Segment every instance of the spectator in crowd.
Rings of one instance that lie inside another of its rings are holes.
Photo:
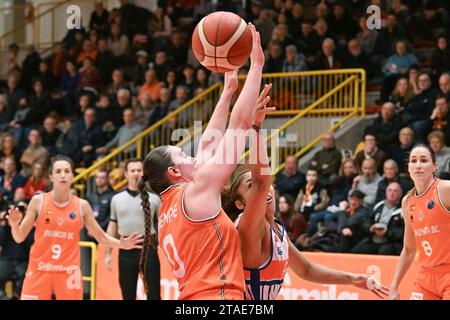
[[[409,82],[408,78],[402,75],[397,81],[394,89],[388,99],[388,101],[394,104],[396,114],[402,116],[405,109],[406,109],[414,94],[412,87]],[[408,119],[403,120],[402,118],[402,122]]]
[[[306,185],[300,189],[295,202],[294,208],[301,213],[304,217],[306,221],[309,221],[310,215],[315,212],[322,211],[328,206],[330,199],[324,186],[319,180],[318,172],[314,169],[308,169],[306,175]]]
[[[332,13],[329,17],[328,21],[329,27],[334,33],[337,37],[340,42],[345,41],[355,36],[357,28],[356,24],[347,10],[342,3],[336,1],[333,7]]]
[[[22,65],[22,71],[25,76],[21,77],[21,82],[20,86],[27,90],[31,88],[32,81],[37,75],[39,71],[39,64],[41,59],[38,53],[33,45],[30,44],[25,46],[26,56]]]
[[[433,50],[431,60],[431,74],[437,79],[445,72],[450,71],[450,50],[447,44],[447,39],[443,34],[437,38],[437,47]]]
[[[290,36],[288,32],[287,25],[282,24],[278,24],[273,30],[272,34],[271,41],[279,41],[284,49],[288,47],[286,46],[293,45],[294,41],[292,37]]]
[[[275,24],[271,18],[271,14],[269,10],[268,9],[265,9],[261,10],[258,17],[256,21],[254,21],[254,24],[256,28],[260,34],[261,46],[262,44],[263,49],[267,48],[268,43],[270,42],[273,30],[274,29],[276,25]]]
[[[318,172],[320,181],[324,184],[326,184],[337,175],[341,164],[342,159],[342,155],[340,151],[335,144],[335,138],[333,134],[329,132],[322,134],[323,148],[316,153],[315,154],[309,166],[309,167],[314,169]]]
[[[95,43],[92,43],[92,41],[88,39],[84,39],[82,49],[78,55],[76,60],[78,63],[82,63],[86,58],[90,57],[94,63],[97,57],[98,53],[98,52],[95,46]]]
[[[106,91],[110,96],[111,97],[115,97],[120,89],[126,89],[130,92],[130,88],[128,85],[125,80],[124,73],[121,69],[117,68],[112,72],[112,82],[108,87]]]
[[[303,215],[294,209],[294,200],[287,194],[279,197],[278,202],[278,206],[279,210],[278,215],[279,218],[286,228],[287,232],[292,243],[296,243],[300,236],[304,233],[306,229],[307,223]]]
[[[300,52],[304,53],[307,59],[308,63],[312,62],[316,53],[320,47],[320,41],[318,36],[315,30],[314,30],[312,21],[308,19],[304,19],[301,24],[301,31],[298,37],[299,41],[295,44]]]
[[[40,192],[44,192],[46,189],[49,183],[46,176],[46,167],[42,163],[38,162],[34,162],[32,168],[32,172],[31,176],[27,181],[24,187],[25,195],[25,200],[30,201],[32,197]]]
[[[165,8],[159,6],[155,11],[150,22],[150,28],[149,32],[153,38],[153,42],[155,47],[160,48],[167,46],[170,36],[172,32],[172,23],[165,11]]]
[[[141,50],[136,53],[137,60],[137,64],[133,69],[131,73],[131,77],[133,81],[136,86],[141,86],[145,81],[145,75],[149,67],[148,53],[143,50]]]
[[[418,78],[418,85],[420,93],[415,95],[411,101],[408,108],[405,110],[406,118],[410,119],[408,123],[405,123],[414,130],[415,136],[419,143],[425,141],[427,132],[427,124],[430,117],[434,108],[435,101],[439,91],[432,87],[430,76],[426,73],[421,73]]]
[[[71,115],[75,106],[76,100],[76,96],[78,91],[80,76],[76,66],[75,62],[71,61],[67,61],[65,65],[65,69],[62,74],[60,82],[59,91],[59,98],[62,98],[63,115]]]
[[[31,176],[33,163],[40,162],[43,166],[47,166],[49,159],[49,154],[46,148],[42,146],[41,141],[41,137],[39,131],[36,129],[32,129],[28,135],[28,140],[29,144],[27,148],[24,150],[20,159],[20,163],[22,168],[20,172],[23,177],[27,178]]]
[[[364,205],[365,194],[358,190],[355,190],[350,193],[348,201],[349,207],[345,210],[339,212],[338,232],[339,238],[339,242],[334,251],[342,253],[348,253],[363,239],[364,235],[363,229],[366,218],[370,214],[370,209]]]
[[[26,91],[19,86],[20,74],[21,73],[12,71],[8,75],[6,86],[2,89],[2,93],[5,95],[8,102],[10,106],[13,110],[18,106],[19,101],[27,95]]]
[[[94,216],[101,228],[106,232],[109,222],[110,218],[111,206],[111,200],[115,193],[113,189],[110,186],[108,180],[108,172],[103,169],[96,171],[95,178],[95,187],[88,194],[86,199],[92,207]],[[95,241],[95,239],[91,236],[89,241]]]
[[[372,123],[369,127],[366,128],[365,132],[374,134],[376,139],[377,143],[380,147],[387,155],[391,155],[394,151],[396,147],[396,138],[399,132],[402,127],[402,123],[401,119],[395,112],[395,105],[391,102],[385,102],[382,106],[380,114]]]
[[[114,147],[119,147],[123,145],[129,141],[142,131],[143,127],[135,121],[134,111],[128,108],[123,111],[123,117],[124,125],[120,127],[117,133],[114,138],[105,145],[96,149],[97,154],[103,154],[109,150]],[[136,145],[134,144],[128,148],[125,152],[131,152],[136,149]]]
[[[3,160],[3,168],[4,174],[0,175],[0,192],[3,196],[7,202],[13,201],[14,194],[16,189],[25,185],[26,180],[21,174],[16,171],[16,164],[14,158],[8,157]]]
[[[77,152],[73,157],[76,163],[81,163],[85,167],[89,167],[96,158],[96,149],[103,145],[105,141],[101,127],[96,123],[95,118],[95,108],[90,107],[85,110],[82,119],[77,120],[72,127],[73,134],[76,139],[77,145]]]
[[[168,89],[163,87],[160,91],[158,103],[155,105],[148,121],[148,126],[151,126],[166,116],[169,108],[170,100],[170,93]]]
[[[385,255],[399,255],[402,249],[403,245],[404,223],[402,215],[401,201],[403,193],[400,185],[396,182],[391,182],[386,189],[385,194],[385,200],[377,203],[374,207],[372,212],[367,218],[363,228],[366,237],[357,244],[351,251],[353,253],[378,254]]]
[[[440,131],[433,131],[427,136],[428,143],[435,153],[436,155],[436,159],[437,167],[436,176],[440,176],[444,173],[449,170],[450,166],[450,147],[446,146],[444,138],[444,134]]]
[[[68,55],[64,48],[63,44],[60,42],[56,42],[53,47],[52,55],[48,58],[49,68],[51,72],[56,79],[58,85],[65,68],[65,67],[68,57]]]
[[[135,116],[137,120],[137,124],[138,123],[144,128],[148,126],[149,120],[152,116],[152,114],[156,111],[155,106],[156,105],[152,103],[152,99],[148,92],[145,92],[138,97],[138,102],[135,108]]]
[[[113,118],[115,128],[116,127],[123,125],[123,111],[128,108],[132,108],[132,97],[130,92],[128,89],[122,88],[117,91],[115,102],[113,107],[112,108],[111,112],[113,113]]]
[[[405,127],[400,130],[398,139],[399,141],[399,145],[395,152],[393,153],[392,158],[398,165],[399,173],[402,175],[408,175],[407,164],[407,160],[415,140],[414,132],[410,127]]]
[[[346,54],[344,58],[343,67],[346,68],[361,68],[365,69],[369,78],[371,77],[372,73],[372,68],[367,54],[361,50],[361,46],[357,39],[351,39],[347,44],[347,50]]]
[[[377,147],[377,142],[375,134],[367,131],[364,135],[364,149],[355,154],[355,163],[359,171],[361,171],[363,159],[374,159],[378,167],[374,169],[376,169],[380,174],[383,170],[383,164],[386,158],[385,154],[382,150]]]
[[[98,49],[98,54],[96,55],[95,64],[98,69],[100,73],[101,80],[103,85],[107,85],[111,82],[112,70],[114,70],[115,64],[115,58],[113,54],[109,49],[107,39],[103,37],[99,38],[97,43]]]
[[[21,64],[19,57],[20,48],[19,47],[16,43],[13,43],[8,46],[7,55],[4,67],[0,69],[0,79],[6,78],[9,72],[10,72],[15,69],[20,68]]]
[[[122,33],[120,25],[116,23],[112,23],[111,25],[110,23],[110,35],[108,39],[108,46],[111,51],[116,58],[122,58],[128,53],[129,47],[129,39],[126,35]]]
[[[0,214],[0,248],[3,250],[0,250],[0,300],[4,300],[7,299],[6,294],[4,290],[6,282],[10,280],[14,280],[13,295],[13,299],[19,299],[22,288],[23,281],[27,268],[29,253],[33,240],[33,231],[28,236],[22,243],[18,244],[13,239],[10,226],[6,216],[7,207],[2,207]],[[22,206],[22,208],[26,208],[26,206]]]
[[[153,103],[157,101],[159,96],[159,93],[161,89],[161,83],[157,77],[156,72],[152,69],[150,69],[146,71],[145,76],[145,81],[143,85],[141,87],[139,92],[138,99],[145,93],[147,93],[151,98]]]
[[[289,155],[285,160],[285,168],[276,175],[274,185],[276,189],[280,196],[289,195],[292,199],[296,199],[299,192],[306,184],[306,178],[304,174],[298,170],[298,166],[297,159],[295,155]]]
[[[450,118],[448,102],[444,96],[438,96],[435,101],[435,107],[432,112],[428,122],[428,128],[427,132],[434,130],[438,130],[442,132],[445,137],[445,141],[447,145],[450,145]]]
[[[182,74],[184,78],[184,81],[180,84],[186,87],[187,89],[188,98],[192,98],[193,96],[194,87],[195,83],[194,73],[194,69],[191,65],[187,64],[182,68]]]
[[[47,61],[42,60],[39,64],[39,70],[37,75],[36,78],[39,78],[42,82],[43,87],[44,91],[48,92],[52,91],[56,84],[56,79],[54,75],[52,73],[49,67],[49,65]]]
[[[337,222],[339,215],[339,211],[344,210],[348,207],[347,199],[353,183],[353,180],[357,175],[356,167],[351,159],[343,160],[340,170],[339,175],[332,179],[329,185],[330,195],[331,195],[330,203],[326,210],[317,212],[311,214],[306,234],[307,233],[310,237],[314,235],[318,229],[318,223],[322,222],[325,227]]]
[[[178,85],[176,88],[176,99],[171,101],[169,105],[169,112],[171,112],[177,109],[182,106],[182,105],[188,101],[188,89],[186,86],[182,85]]]
[[[209,73],[206,68],[202,67],[198,67],[195,72],[195,84],[194,89],[196,90],[200,88],[202,89],[206,89],[210,86],[209,79]]]
[[[320,18],[318,18],[314,26],[316,33],[318,37],[319,46],[317,51],[319,51],[323,45],[324,40],[328,39],[329,38],[333,40],[333,44],[335,44],[335,42],[334,38],[332,34],[329,30],[327,22],[324,19]],[[335,48],[335,46],[332,47]]]
[[[402,190],[402,194],[406,194],[412,187],[412,185],[410,181],[400,176],[399,175],[399,171],[397,163],[393,159],[389,159],[384,162],[383,171],[383,177],[378,184],[378,186],[375,203],[377,203],[385,199],[386,192],[387,186],[394,182],[399,184]]]
[[[450,74],[448,73],[443,73],[439,78],[439,85],[440,93],[445,96],[446,100],[449,101],[450,101]]]
[[[378,173],[376,169],[377,165],[376,161],[372,158],[367,158],[362,161],[361,174],[355,177],[353,181],[352,190],[358,190],[365,194],[364,201],[364,205],[371,207],[375,203],[378,185],[382,178]]]
[[[49,153],[50,157],[56,155],[56,150],[55,145],[58,138],[61,134],[61,132],[57,126],[57,121],[55,117],[51,115],[48,115],[44,120],[42,129],[40,131],[42,146],[46,148]]]
[[[111,202],[111,214],[109,223],[107,229],[107,233],[114,237],[121,235],[129,235],[137,231],[141,234],[145,233],[144,225],[145,227],[144,213],[141,204],[141,200],[137,185],[143,174],[143,170],[142,161],[135,159],[129,159],[125,166],[125,172],[128,182],[127,189],[113,196]],[[139,263],[142,249],[133,249],[128,251],[123,250],[119,250],[119,281],[123,299],[126,300],[136,300],[137,283],[139,271]],[[160,300],[160,267],[156,247],[148,250],[147,278],[145,280],[149,289],[147,296],[147,300]],[[151,210],[155,212],[157,218],[161,201],[158,195],[148,192]],[[111,247],[106,247],[105,264],[111,270],[112,264]],[[158,225],[154,220],[156,230]]]
[[[9,105],[7,99],[5,95],[0,95],[0,131],[5,131],[8,127],[14,116],[14,111]]]
[[[367,23],[367,19],[364,15],[359,18],[358,24],[360,29],[361,30],[357,33],[356,38],[360,45],[363,52],[369,56],[372,56],[375,51],[375,46],[376,46],[379,35],[379,34],[376,30],[370,29],[368,27]]]
[[[3,165],[4,161],[3,160],[8,157],[14,158],[15,162],[15,163],[19,163],[21,153],[20,152],[17,146],[17,142],[13,135],[7,132],[4,132],[0,137],[0,171],[3,171]]]
[[[381,93],[381,99],[383,102],[387,100],[390,93],[394,87],[397,80],[400,75],[405,75],[408,71],[411,66],[418,63],[418,61],[415,55],[409,51],[406,41],[402,40],[398,40],[395,44],[395,53],[389,57],[383,67],[383,72],[385,76],[382,86]]]
[[[86,58],[83,62],[83,66],[80,70],[78,88],[78,90],[92,90],[98,91],[102,85],[101,78],[99,70],[95,66],[93,61],[90,57],[86,57]]]
[[[154,61],[153,68],[155,71],[157,79],[165,79],[169,70],[171,69],[171,65],[166,52],[164,50],[160,50],[156,52]]]
[[[99,100],[95,108],[96,120],[98,124],[102,127],[103,135],[107,141],[108,140],[112,139],[115,134],[117,130],[115,125],[116,121],[117,114],[119,110],[117,108],[113,108],[111,104],[110,98],[108,94],[104,92],[104,93],[100,94]]]
[[[26,116],[22,125],[30,126],[32,125],[36,126],[42,124],[44,117],[54,110],[54,108],[51,97],[49,92],[45,91],[44,88],[43,83],[41,79],[35,79],[32,86],[33,88],[33,92],[29,98],[27,99],[30,110]]]
[[[385,27],[381,29],[380,35],[381,41],[379,43],[383,45],[383,50],[385,55],[388,56],[393,55],[396,41],[402,39],[406,39],[406,34],[404,29],[398,23],[397,16],[394,14],[388,14],[386,19],[386,23]]]
[[[104,34],[108,31],[109,19],[109,12],[104,8],[103,3],[102,1],[96,1],[95,4],[95,11],[92,12],[89,23],[89,29],[92,30],[97,30],[100,34]]]
[[[334,40],[330,38],[326,38],[322,43],[322,49],[320,53],[316,57],[316,69],[323,70],[333,69],[337,69],[342,68],[343,64],[341,59],[335,50],[335,45]]]
[[[306,58],[303,54],[299,53],[297,53],[297,48],[293,45],[288,45],[285,50],[285,58],[283,63],[282,72],[293,72],[304,71],[308,69]]]
[[[281,43],[277,41],[271,41],[268,45],[268,57],[266,60],[264,67],[264,72],[267,73],[277,73],[282,71],[284,62],[283,51],[283,49]]]
[[[187,41],[184,41],[184,39],[183,34],[179,31],[174,31],[171,36],[170,39],[170,43],[168,49],[168,56],[170,56],[172,61],[174,65],[179,66],[185,63],[186,63],[188,54],[188,48]]]
[[[167,74],[166,78],[164,82],[164,87],[168,89],[169,91],[171,101],[175,99],[176,97],[176,89],[179,83],[177,74],[175,70],[169,70]]]

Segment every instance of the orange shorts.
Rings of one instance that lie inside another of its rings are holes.
[[[82,300],[83,296],[82,285],[82,275],[79,268],[73,268],[65,272],[50,272],[27,270],[22,288],[21,297],[22,300],[51,300],[53,292],[55,295],[57,300]]]
[[[415,287],[414,290],[411,294],[411,300],[450,300],[450,270],[441,270],[438,272],[419,272],[417,280],[415,283]]]

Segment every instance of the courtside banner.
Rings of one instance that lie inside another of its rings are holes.
[[[398,261],[398,256],[388,256],[345,254],[303,252],[304,256],[312,262],[324,265],[335,269],[357,273],[370,273],[389,287]],[[349,285],[324,285],[308,282],[301,279],[288,269],[282,288],[278,297],[279,300],[378,300],[377,296],[368,291]],[[118,300],[122,299],[118,280],[117,259],[118,249],[113,250],[113,270],[107,270],[104,265],[104,246],[99,244],[97,275],[97,289],[96,300]],[[161,299],[166,300],[174,300],[178,298],[177,282],[172,274],[170,266],[161,249],[159,253],[161,268]],[[411,294],[418,269],[417,262],[414,262],[403,280],[399,291],[401,299],[409,300]],[[138,288],[138,299],[145,299],[142,283],[139,279]]]

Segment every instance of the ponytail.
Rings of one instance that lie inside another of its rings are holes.
[[[155,239],[156,231],[153,222],[154,215],[154,211],[152,212],[148,194],[146,186],[146,176],[139,180],[138,187],[140,194],[141,200],[141,204],[143,208],[145,219],[145,230],[143,246],[141,253],[140,261],[139,265],[140,271],[143,277],[143,282],[145,291],[148,292],[147,279],[147,274],[146,270],[148,252],[150,248],[156,248],[156,243]]]

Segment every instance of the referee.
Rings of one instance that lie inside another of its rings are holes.
[[[134,232],[141,234],[145,234],[145,225],[144,212],[141,205],[140,193],[138,190],[138,182],[143,175],[143,166],[142,161],[135,159],[129,159],[125,165],[125,176],[128,180],[128,185],[125,190],[113,196],[111,203],[111,218],[106,232],[112,236],[117,237],[120,235],[128,236]],[[135,300],[136,296],[140,257],[142,249],[134,249],[132,250],[119,250],[119,280],[123,298],[125,300]],[[148,289],[147,300],[160,300],[160,264],[156,249],[151,248],[148,252],[147,265],[147,279],[142,280],[147,282]],[[161,200],[155,193],[149,193],[149,199],[152,210],[156,210],[153,216],[157,218]],[[111,255],[112,250],[109,246],[106,250],[105,265],[110,269],[112,260]],[[156,221],[154,221],[156,231],[157,227]]]

